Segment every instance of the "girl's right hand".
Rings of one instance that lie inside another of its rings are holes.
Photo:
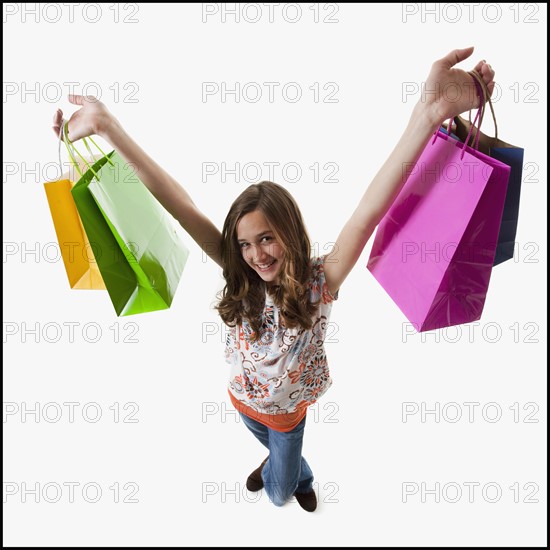
[[[101,135],[102,133],[114,119],[113,115],[109,111],[102,102],[92,96],[70,95],[68,97],[70,103],[82,106],[70,118],[68,124],[68,136],[72,143],[79,139],[93,135]],[[53,123],[53,130],[58,138],[63,120],[63,112],[59,108],[54,116]]]

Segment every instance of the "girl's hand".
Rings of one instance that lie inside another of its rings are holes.
[[[70,95],[68,97],[70,103],[83,106],[70,117],[68,125],[68,137],[73,142],[79,139],[93,135],[101,135],[105,128],[115,119],[102,102],[92,96]],[[60,129],[63,119],[63,113],[59,108],[54,116],[53,123],[53,130],[58,138],[60,133]]]
[[[479,100],[473,78],[466,71],[451,67],[468,58],[473,53],[474,47],[463,49],[456,49],[441,59],[433,63],[431,70],[425,84],[420,102],[430,111],[432,116],[439,123],[472,109],[479,107]],[[489,64],[482,60],[474,68],[482,77],[488,89],[491,96],[494,89],[494,77],[495,73]]]

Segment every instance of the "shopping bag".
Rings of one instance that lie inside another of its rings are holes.
[[[101,150],[102,156],[83,175],[71,190],[72,195],[89,239],[97,245],[96,256],[98,266],[117,315],[124,316],[166,309],[170,307],[183,272],[189,252],[170,220],[167,213],[136,175],[132,167],[115,151],[105,154]],[[74,147],[67,138],[69,150]]]
[[[498,239],[494,263],[496,265],[513,258],[515,241],[518,223],[524,158],[524,149],[505,142],[498,138],[498,131],[496,117],[489,93],[482,79],[476,71],[470,71],[471,76],[475,78],[483,93],[485,101],[484,108],[482,112],[480,126],[486,109],[486,105],[489,105],[494,124],[494,137],[490,137],[480,131],[477,137],[475,130],[471,136],[472,144],[476,142],[475,149],[510,166],[511,170]],[[454,132],[460,140],[464,142],[470,133],[472,126],[471,121],[457,115],[454,119],[455,127]]]
[[[90,243],[83,227],[71,193],[71,189],[78,178],[74,175],[77,170],[70,170],[62,174],[60,180],[49,182],[44,182],[44,186],[60,250],[70,287],[76,289],[106,290],[106,288],[94,256],[93,247]],[[78,165],[83,165],[82,161]]]
[[[489,284],[510,170],[509,166],[473,149],[438,130],[425,148],[414,166],[406,167],[406,181],[392,205],[378,226],[367,266],[369,270],[409,320],[417,332],[422,332],[475,321],[481,317]]]

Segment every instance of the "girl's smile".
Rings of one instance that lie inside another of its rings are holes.
[[[270,228],[264,214],[259,210],[255,210],[244,215],[239,221],[237,225],[237,237],[240,249],[245,260],[262,278],[268,285],[276,283],[277,277],[284,254],[282,247],[277,241],[273,232]]]

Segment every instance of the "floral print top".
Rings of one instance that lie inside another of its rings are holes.
[[[259,341],[250,342],[251,329],[248,320],[229,329],[226,341],[225,358],[230,367],[229,391],[234,399],[260,413],[272,415],[292,413],[314,403],[328,390],[332,383],[324,347],[324,342],[333,301],[338,299],[338,291],[334,297],[329,291],[325,280],[324,263],[327,255],[311,258],[312,270],[310,279],[306,282],[310,301],[321,300],[311,330],[306,330],[300,327],[289,329],[279,325],[279,310],[266,290],[266,301],[262,317],[262,326]]]

